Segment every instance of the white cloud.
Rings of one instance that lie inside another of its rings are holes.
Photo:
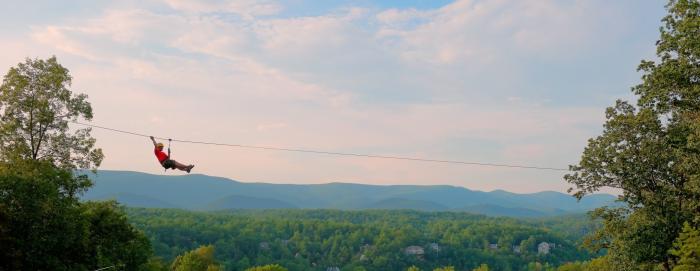
[[[32,35],[35,40],[45,44],[49,44],[62,51],[82,57],[91,60],[98,60],[99,56],[83,43],[73,40],[67,36],[67,34],[63,31],[69,30],[69,28],[63,28],[55,26],[49,26],[37,31]]]
[[[275,123],[262,123],[257,126],[257,130],[260,131],[270,131],[282,129],[288,127],[288,124],[286,123],[281,122],[277,122]]]
[[[527,77],[533,65],[519,61],[541,53],[552,59],[566,58],[568,54],[596,46],[588,41],[616,18],[605,11],[605,1],[457,1],[444,7],[430,10],[404,9],[375,10],[360,8],[345,8],[317,16],[275,17],[284,7],[272,1],[213,1],[165,0],[174,12],[135,6],[108,10],[91,18],[75,18],[65,22],[34,25],[32,39],[8,44],[15,50],[24,42],[40,46],[39,52],[69,57],[76,89],[89,93],[99,124],[153,134],[208,141],[376,154],[418,156],[426,158],[515,163],[559,167],[574,162],[586,139],[598,132],[590,128],[601,122],[602,108],[585,104],[556,108],[542,98],[527,96],[541,86]],[[562,187],[560,176],[489,168],[451,167],[385,161],[305,156],[180,145],[177,152],[197,161],[199,170],[215,175],[281,182],[322,182],[335,180],[394,183],[447,183],[487,189],[509,184],[505,179],[520,178],[531,182],[546,177],[548,190]],[[105,167],[152,171],[150,152],[135,158],[132,150],[144,142],[105,133],[97,134],[108,155]],[[514,190],[534,189],[525,185]]]
[[[604,3],[589,1],[502,1],[498,0],[486,1],[459,0],[435,11],[417,11],[413,9],[384,11],[377,15],[377,21],[383,24],[378,32],[380,38],[392,38],[393,45],[398,47],[405,59],[437,64],[473,63],[488,64],[497,58],[511,57],[515,54],[542,53],[561,55],[571,53],[571,51],[588,47],[594,43],[588,41],[600,34],[607,27],[616,27],[615,23],[619,16],[614,16],[614,11],[605,11]],[[415,26],[404,22],[422,22]]]
[[[223,12],[239,14],[240,15],[247,19],[251,19],[256,16],[273,15],[278,13],[282,10],[282,6],[274,1],[256,0],[164,0],[168,5],[175,9],[193,13],[210,13]]]
[[[379,12],[376,16],[377,20],[381,23],[385,25],[385,27],[391,26],[392,27],[406,27],[413,23],[422,19],[428,19],[436,13],[435,11],[421,11],[414,8],[404,9],[406,10],[394,9],[390,9],[383,11]]]

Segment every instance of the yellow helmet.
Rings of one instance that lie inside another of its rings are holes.
[[[165,147],[164,146],[162,142],[161,144],[160,142],[156,144],[156,147],[161,148]]]

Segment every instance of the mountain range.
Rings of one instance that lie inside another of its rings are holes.
[[[165,208],[177,208],[193,210],[266,209],[300,208],[353,210],[360,209],[410,209],[430,211],[459,211],[496,216],[525,217],[536,217],[585,212],[601,206],[614,204],[615,196],[608,194],[597,194],[586,196],[580,201],[567,194],[549,191],[527,194],[520,194],[499,190],[488,192],[470,190],[466,188],[446,185],[372,185],[345,183],[309,184],[292,184],[246,183],[224,178],[195,174],[172,176],[147,174],[137,172],[100,170],[96,174],[87,173],[96,184],[82,196],[84,200],[97,200],[114,199],[127,206],[134,207]]]

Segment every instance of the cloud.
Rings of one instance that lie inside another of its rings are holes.
[[[64,31],[71,29],[67,28],[64,28],[53,26],[48,26],[40,30],[34,32],[33,38],[38,41],[45,44],[50,44],[59,50],[85,58],[89,60],[98,60],[97,53],[93,52],[84,44],[74,40],[70,39]]]
[[[258,125],[257,128],[258,131],[269,131],[276,130],[289,127],[288,126],[288,124],[279,122],[275,123],[263,123]]]
[[[603,109],[584,100],[574,102],[555,99],[575,94],[576,86],[596,79],[573,77],[564,88],[545,88],[548,84],[568,79],[558,78],[560,63],[571,70],[585,62],[586,51],[599,49],[592,40],[609,37],[611,29],[626,27],[613,23],[625,17],[611,16],[624,4],[610,5],[603,1],[548,1],[460,0],[436,9],[343,7],[315,16],[283,16],[284,5],[270,1],[210,1],[166,0],[158,7],[138,4],[107,7],[90,17],[33,24],[31,38],[5,43],[15,50],[25,42],[37,47],[30,52],[57,53],[60,60],[68,58],[76,89],[89,92],[98,124],[157,135],[205,141],[344,152],[561,167],[576,160],[587,138],[597,133],[602,119]],[[179,145],[177,151],[198,162],[197,168],[214,175],[281,182],[323,182],[336,180],[389,183],[446,183],[488,189],[512,185],[521,191],[543,187],[561,189],[560,175],[495,169],[313,156]],[[149,151],[135,158],[133,150],[145,142],[100,132],[99,138],[109,155],[105,167],[151,171],[152,158]],[[539,186],[516,185],[514,179],[532,182],[544,179],[550,182]],[[612,38],[608,47],[621,47]],[[608,90],[602,87],[595,89],[600,94]],[[538,79],[536,71],[546,75]]]
[[[616,17],[613,12],[606,11],[599,1],[502,1],[498,0],[486,1],[459,0],[437,10],[425,11],[418,11],[414,9],[399,10],[393,9],[381,12],[376,17],[381,26],[378,32],[379,38],[390,39],[391,45],[399,48],[403,57],[408,60],[441,65],[445,64],[474,63],[481,65],[492,63],[498,58],[511,57],[515,54],[544,53],[560,55],[591,46],[591,39],[606,27],[615,27]]]
[[[273,15],[277,14],[282,10],[282,6],[274,1],[257,0],[173,0],[164,0],[164,2],[174,9],[192,13],[217,13],[222,12],[238,14],[247,19],[251,19],[256,16]]]

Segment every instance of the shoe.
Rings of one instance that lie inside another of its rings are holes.
[[[190,165],[189,167],[188,165],[186,172],[189,173],[190,173],[191,169],[195,166],[194,165]]]

